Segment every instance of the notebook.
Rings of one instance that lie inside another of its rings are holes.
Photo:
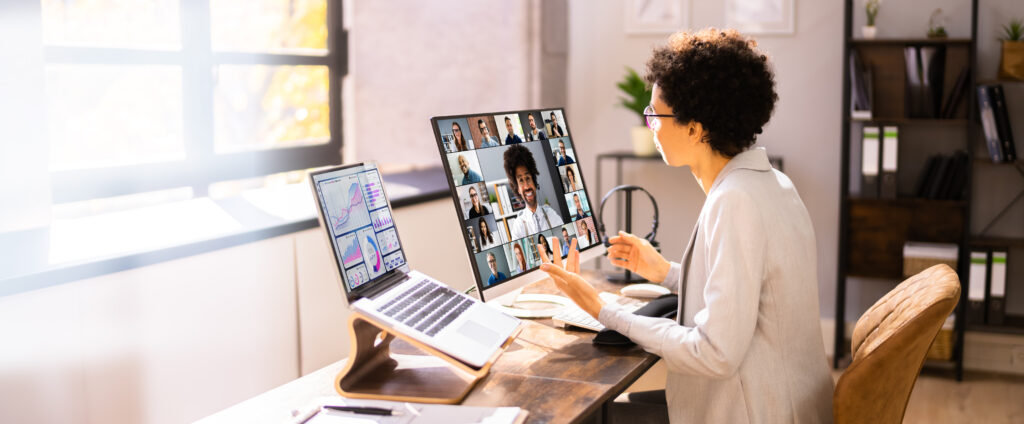
[[[472,298],[449,288],[443,283],[409,267],[398,234],[392,211],[377,165],[367,162],[328,168],[310,173],[310,180],[321,226],[333,251],[337,270],[350,308],[372,319],[387,330],[408,336],[476,368],[482,367],[517,330],[520,321]]]

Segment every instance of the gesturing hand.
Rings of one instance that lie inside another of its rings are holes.
[[[569,253],[563,266],[561,255],[561,246],[557,238],[552,237],[551,242],[553,248],[554,264],[552,258],[548,258],[544,249],[538,249],[542,260],[541,270],[547,273],[555,283],[557,287],[578,305],[582,309],[593,317],[597,317],[605,303],[598,295],[598,291],[593,287],[579,274],[579,255],[576,238],[572,240]]]
[[[647,240],[628,233],[620,231],[618,235],[609,239],[612,246],[608,248],[608,257],[611,264],[636,273],[648,280],[655,283],[663,281],[666,277],[671,267],[671,263],[664,258]]]

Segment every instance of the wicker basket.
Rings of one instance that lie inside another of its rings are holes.
[[[954,324],[955,320],[955,314],[951,314],[946,320],[934,340],[927,353],[926,358],[930,360],[952,360],[953,349],[955,342]]]
[[[953,348],[955,340],[953,329],[941,329],[927,352],[926,358],[930,360],[951,360],[952,358]]]
[[[958,246],[954,244],[926,243],[915,242],[908,242],[904,244],[903,255],[903,277],[907,278],[938,264],[945,264],[951,267],[955,272],[957,269],[957,252]]]

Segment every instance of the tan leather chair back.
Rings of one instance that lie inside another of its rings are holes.
[[[902,421],[908,400],[929,348],[945,320],[954,309],[960,297],[960,284],[956,273],[948,265],[935,265],[907,279],[874,304],[857,322],[851,340],[853,361],[840,377],[834,393],[834,419],[836,423],[898,423]]]

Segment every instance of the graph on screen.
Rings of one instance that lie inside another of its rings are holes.
[[[327,181],[321,184],[321,191],[326,203],[329,220],[335,234],[343,234],[355,229],[370,224],[369,214],[363,200],[358,177],[354,175],[334,180]]]
[[[383,232],[377,233],[377,239],[380,243],[380,251],[386,254],[396,251],[400,247],[398,244],[398,233],[396,233],[394,227]]]
[[[382,208],[371,212],[371,219],[375,231],[380,231],[393,225],[392,217],[388,208]]]
[[[338,251],[341,252],[341,258],[344,268],[349,268],[357,264],[361,263],[363,259],[355,233],[350,233],[343,236],[338,239]]]
[[[385,265],[387,270],[392,270],[405,264],[405,260],[401,250],[392,254],[387,255],[384,259]]]
[[[347,280],[351,289],[353,289],[364,284],[370,280],[370,278],[364,265],[360,265],[354,268],[353,268],[346,271]]]
[[[379,246],[371,227],[368,227],[357,232],[357,236],[360,242],[364,259],[371,278],[375,278],[385,272],[385,268],[383,262],[383,255],[380,250]]]
[[[364,180],[363,187],[364,193],[367,203],[368,208],[371,210],[386,206],[386,201],[383,190],[383,185],[380,179],[379,175],[376,171],[372,171],[361,174]]]

